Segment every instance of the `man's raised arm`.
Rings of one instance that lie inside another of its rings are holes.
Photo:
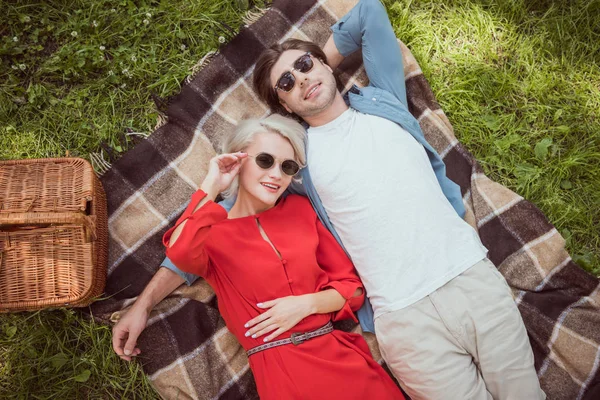
[[[371,86],[383,89],[391,93],[408,107],[407,103],[402,56],[398,42],[385,9],[379,0],[361,0],[355,7],[330,28],[333,33],[323,48],[332,69],[336,68],[344,58],[362,48],[363,61]]]

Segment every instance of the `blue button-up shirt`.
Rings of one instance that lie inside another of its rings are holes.
[[[362,113],[374,115],[393,121],[410,133],[425,149],[442,190],[458,214],[463,218],[465,211],[459,186],[449,179],[446,175],[445,165],[439,155],[426,140],[418,122],[408,110],[404,77],[402,55],[396,38],[384,7],[378,0],[361,0],[354,8],[332,27],[333,37],[337,49],[343,56],[347,56],[361,49],[365,68],[370,82],[368,86],[348,92],[349,105]],[[302,184],[294,183],[288,188],[289,192],[308,196],[322,223],[333,235],[341,246],[346,250],[329,218],[310,177],[309,166],[301,171]],[[374,333],[373,311],[367,296],[364,306],[357,312],[363,331]],[[166,257],[161,265],[174,271],[184,278],[187,284],[193,283],[198,277],[180,270]],[[235,198],[230,198],[220,203],[228,210],[234,205]],[[307,147],[311,145],[309,137]]]

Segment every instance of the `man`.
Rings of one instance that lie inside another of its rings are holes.
[[[383,357],[405,391],[414,399],[454,398],[459,399],[544,399],[533,364],[533,355],[523,323],[505,280],[490,261],[475,231],[462,218],[464,211],[459,187],[445,176],[445,167],[440,157],[424,138],[418,123],[408,111],[401,54],[385,10],[378,0],[364,0],[332,27],[333,34],[322,50],[312,43],[293,40],[272,47],[259,58],[254,75],[254,86],[260,97],[276,111],[283,109],[300,117],[309,125],[307,158],[309,167],[302,171],[303,186],[295,189],[309,196],[322,221],[344,247],[352,259],[364,283],[374,314],[361,313],[363,330],[375,331]],[[166,260],[166,266],[177,273],[161,269],[140,298],[142,305],[115,327],[116,351],[120,352],[126,339],[125,354],[136,354],[135,341],[145,325],[148,310],[185,278],[188,283],[193,280]],[[345,57],[361,48],[370,86],[349,94],[350,108],[337,89],[332,71]],[[256,318],[249,334],[262,330],[261,318]]]

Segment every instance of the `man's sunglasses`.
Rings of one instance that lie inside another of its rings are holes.
[[[265,153],[260,153],[255,156],[248,155],[248,157],[254,158],[256,163],[259,167],[263,169],[268,170],[273,166],[275,162],[275,158],[271,154]],[[295,161],[290,159],[285,159],[280,165],[281,169],[283,173],[289,176],[293,176],[297,174],[300,168],[299,164]]]
[[[294,71],[298,71],[302,73],[307,73],[313,68],[314,64],[310,52],[307,53],[298,58],[294,63],[291,71],[287,71],[283,73],[277,82],[274,89],[279,90],[286,92],[290,92],[293,88],[295,84],[296,79],[292,73]]]

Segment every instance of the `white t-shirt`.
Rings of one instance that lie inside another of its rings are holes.
[[[385,313],[401,309],[414,303],[431,293],[485,257],[487,252],[473,228],[459,216],[442,192],[424,148],[405,130],[395,123],[380,117],[364,114],[350,108],[335,120],[323,126],[308,128],[308,162],[315,187],[330,219],[351,257],[365,286],[374,310],[375,318]]]

